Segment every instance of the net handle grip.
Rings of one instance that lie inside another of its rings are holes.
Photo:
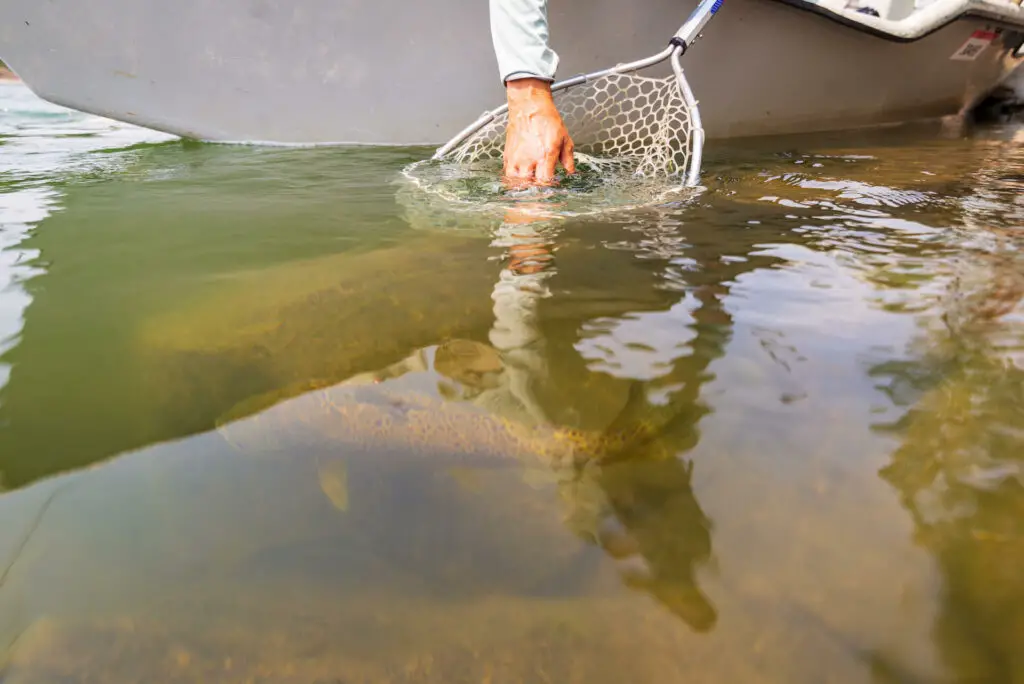
[[[550,90],[555,92],[612,74],[633,72],[659,63],[667,59],[679,48],[679,56],[683,55],[716,12],[721,8],[724,0],[702,0],[670,40],[667,48],[656,54],[640,60],[620,64],[604,70],[579,75],[554,84]]]
[[[674,35],[670,41],[672,45],[680,47],[684,53],[689,46],[697,37],[711,18],[721,7],[724,0],[702,0],[685,22]]]

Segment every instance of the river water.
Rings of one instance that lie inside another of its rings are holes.
[[[135,682],[754,683],[1024,682],[1024,129],[1008,125],[955,134],[930,124],[823,136],[708,143],[702,193],[658,206],[550,221],[512,213],[496,227],[430,211],[400,173],[426,149],[282,149],[195,144],[46,105],[17,83],[0,86],[0,677],[4,683]]]

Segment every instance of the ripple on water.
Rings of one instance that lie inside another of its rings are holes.
[[[1024,676],[1020,645],[1024,627],[1024,415],[1021,151],[1003,140],[853,133],[833,138],[711,144],[700,193],[665,199],[655,186],[588,168],[548,190],[508,191],[494,169],[407,165],[424,154],[407,150],[262,150],[203,145],[123,146],[151,140],[145,132],[47,106],[3,87],[10,111],[0,114],[0,263],[13,274],[0,293],[3,361],[11,371],[0,401],[0,550],[0,677],[6,681],[437,682],[1011,682]],[[667,417],[664,430],[617,462],[554,470],[523,457],[583,450],[617,417]],[[352,395],[342,411],[321,400]]]
[[[682,187],[678,181],[661,178],[643,178],[603,166],[600,161],[578,154],[576,173],[570,175],[558,168],[553,186],[516,188],[500,180],[502,160],[489,160],[463,165],[431,160],[416,162],[403,169],[402,178],[405,186],[399,190],[399,197],[410,223],[416,228],[462,227],[475,232],[485,232],[502,223],[540,223],[585,217],[611,216],[647,207],[692,201],[700,193],[699,189]]]

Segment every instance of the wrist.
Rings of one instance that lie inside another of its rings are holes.
[[[553,104],[553,99],[550,82],[539,78],[521,78],[506,82],[506,92],[509,109],[513,110],[540,104]]]

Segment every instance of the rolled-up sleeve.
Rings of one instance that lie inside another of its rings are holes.
[[[549,32],[547,14],[547,0],[489,0],[491,32],[500,75],[502,81],[530,77],[553,81],[558,67],[558,55],[549,45]]]

